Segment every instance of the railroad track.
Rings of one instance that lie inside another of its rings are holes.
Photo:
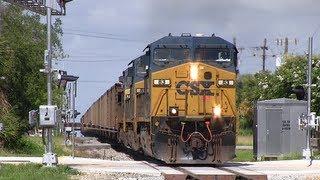
[[[125,153],[129,155],[137,161],[141,161],[145,164],[157,170],[162,173],[166,180],[267,180],[267,175],[255,171],[249,170],[239,166],[239,164],[235,163],[231,163],[224,165],[215,165],[217,166],[211,165],[181,165],[183,166],[175,165],[170,165],[162,163],[162,162],[151,157],[145,156],[143,154],[130,150],[132,149],[124,148],[122,146],[118,146],[116,149]]]
[[[182,166],[172,166],[155,164],[155,163],[146,162],[144,163],[154,168],[162,173],[166,180],[267,180],[267,175],[257,172],[238,167],[232,164],[224,166],[215,166],[217,167],[209,166],[191,166],[186,165]]]

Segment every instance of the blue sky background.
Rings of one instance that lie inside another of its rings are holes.
[[[281,55],[284,46],[277,46],[276,39],[287,37],[291,40],[298,38],[297,46],[290,41],[289,52],[303,54],[306,50],[307,39],[317,28],[320,24],[320,1],[316,0],[255,0],[228,0],[224,1],[208,0],[121,0],[117,1],[99,0],[75,0],[67,5],[67,15],[62,17],[64,34],[63,39],[63,46],[65,51],[70,57],[62,62],[57,62],[56,67],[66,70],[71,74],[80,76],[78,90],[77,107],[82,113],[108,88],[117,81],[119,76],[129,62],[141,54],[147,44],[169,34],[178,35],[184,32],[188,32],[192,34],[201,33],[208,35],[215,34],[230,41],[236,36],[238,46],[246,48],[239,54],[240,62],[240,74],[253,73],[262,69],[261,51],[254,51],[252,47],[261,46],[264,38],[267,38],[269,49],[266,63],[268,70],[275,70],[275,58],[270,55]],[[315,52],[318,53],[318,43],[319,39],[316,34],[315,45]]]

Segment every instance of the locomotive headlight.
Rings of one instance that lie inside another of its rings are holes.
[[[170,86],[171,84],[171,83],[170,79],[154,79],[153,81],[153,85],[156,86],[161,86],[159,87],[164,86]]]
[[[191,80],[197,80],[198,76],[198,65],[196,64],[191,64],[190,69],[190,76]]]
[[[169,107],[169,115],[172,116],[178,116],[178,107]]]
[[[221,107],[222,106],[218,105],[214,107],[213,110],[213,115],[217,117],[221,117]]]
[[[177,112],[177,111],[174,107],[172,110],[171,108],[171,113],[174,114],[178,113]]]

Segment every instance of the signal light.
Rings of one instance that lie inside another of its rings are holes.
[[[298,100],[304,100],[305,98],[306,92],[305,94],[305,89],[300,85],[297,86],[292,90],[295,94]]]
[[[164,87],[168,87],[172,84],[171,83],[170,79],[154,79],[153,82],[154,87],[155,86]]]
[[[218,105],[214,107],[213,110],[213,115],[219,117],[221,117],[221,109],[220,105]]]
[[[225,80],[219,79],[218,82],[218,86],[234,86],[234,80]]]

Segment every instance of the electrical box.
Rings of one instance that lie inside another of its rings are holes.
[[[32,110],[30,111],[29,112],[29,125],[32,127],[36,126],[37,122],[37,115],[38,117],[37,112],[38,114],[37,110]]]
[[[60,124],[62,124],[62,111],[60,109],[56,109],[56,122]]]
[[[307,101],[302,101],[291,99],[282,98],[280,99],[274,99],[262,101],[258,101],[254,121],[254,153],[258,160],[259,159],[265,157],[273,157],[282,156],[286,154],[295,153],[301,153],[305,147],[306,133],[303,129],[299,128],[306,123],[307,105]],[[313,122],[317,123],[316,119]]]
[[[56,125],[57,115],[57,106],[51,105],[41,105],[39,109],[40,119],[40,126],[44,127],[48,126],[51,127]]]
[[[65,131],[67,132],[71,132],[72,131],[72,127],[65,127]]]
[[[309,125],[313,127],[314,128],[318,126],[319,126],[319,117],[317,117],[315,112],[311,112],[310,115],[311,115]]]

